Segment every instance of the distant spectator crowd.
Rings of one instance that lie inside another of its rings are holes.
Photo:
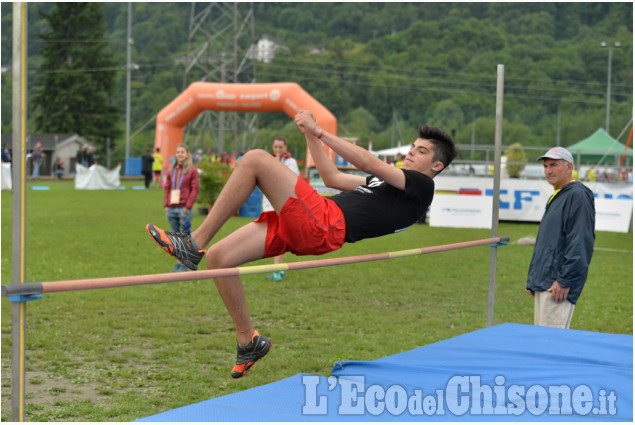
[[[244,154],[242,151],[237,154],[235,153],[227,153],[226,151],[220,152],[214,152],[210,149],[203,151],[201,148],[193,152],[192,157],[193,163],[196,164],[200,162],[219,163],[225,164],[234,167],[236,164]]]

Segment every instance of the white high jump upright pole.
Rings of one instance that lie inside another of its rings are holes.
[[[504,65],[498,64],[497,69],[496,113],[495,134],[494,181],[493,194],[492,217],[492,223],[491,236],[495,237],[498,233],[499,209],[500,187],[501,165],[502,127],[503,103],[504,71]],[[495,289],[496,285],[497,249],[495,243],[490,249],[490,264],[488,298],[488,304],[487,327],[492,326],[494,321]]]

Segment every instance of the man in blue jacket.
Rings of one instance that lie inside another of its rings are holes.
[[[526,292],[535,298],[534,325],[564,328],[569,328],[574,308],[585,284],[593,251],[595,219],[594,197],[592,191],[572,178],[573,158],[569,151],[560,147],[551,149],[537,160],[544,160],[544,172],[547,180],[554,188],[554,193],[548,201],[539,229],[526,283]]]

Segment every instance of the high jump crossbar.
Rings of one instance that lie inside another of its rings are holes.
[[[4,285],[1,288],[1,296],[26,296],[46,293],[108,288],[139,285],[201,280],[222,277],[239,276],[280,271],[308,269],[389,259],[454,250],[485,245],[498,246],[507,244],[510,238],[505,236],[420,248],[382,253],[284,263],[197,271],[100,278],[43,282],[34,282]]]

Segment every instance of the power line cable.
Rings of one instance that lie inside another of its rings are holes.
[[[602,96],[605,92],[582,90],[534,86],[531,87],[515,85],[506,85],[505,89],[520,89],[544,91],[583,94],[588,94]],[[481,87],[489,87],[493,88],[497,86],[494,82],[490,83],[485,82],[481,83],[464,81],[448,80],[440,80],[436,79],[431,82],[440,82],[444,84],[459,85],[469,85]],[[315,68],[306,68],[300,67],[288,66],[284,68],[299,71],[306,71],[312,73],[317,72],[335,75],[341,73],[337,70],[322,70],[316,71]],[[407,79],[412,82],[412,77],[403,74],[390,76],[387,78],[400,79]],[[353,76],[375,78],[375,75],[367,73],[352,73]],[[342,79],[346,83],[356,84],[357,80],[347,79]],[[616,95],[626,96],[624,94],[618,93],[613,93]],[[427,82],[431,81],[425,80]]]
[[[387,71],[397,73],[404,73],[404,71],[421,74],[429,74],[433,75],[465,77],[482,79],[487,77],[482,74],[478,74],[462,72],[437,71],[431,70],[398,68],[387,66],[361,65],[336,62],[331,61],[327,64],[320,62],[309,61],[298,59],[275,58],[274,64],[280,62],[284,63],[286,61],[293,64],[302,63],[310,65],[314,68],[316,65],[335,66],[343,68],[376,69],[374,70]],[[604,86],[605,82],[581,81],[544,79],[521,77],[506,76],[506,81],[514,80],[557,83],[561,83],[583,85],[595,85]],[[632,88],[632,85],[623,84],[627,88]]]
[[[441,92],[454,93],[458,92],[463,94],[483,96],[487,97],[496,95],[494,92],[481,92],[458,89],[454,89],[437,87],[426,87],[407,85],[384,84],[368,83],[357,81],[353,82],[350,82],[350,84],[374,87],[380,87],[405,89],[409,91],[418,91]],[[604,101],[599,100],[597,101],[551,97],[526,95],[507,93],[504,95],[509,98],[523,98],[539,100],[557,101],[571,103],[583,103],[588,104],[603,105]],[[324,78],[303,77],[302,80],[309,81],[332,82],[332,80]],[[259,76],[266,75],[264,76],[278,77],[280,74],[267,74],[260,71]]]

